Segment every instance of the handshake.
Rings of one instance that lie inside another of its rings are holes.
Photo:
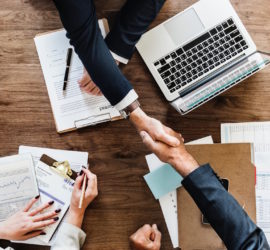
[[[130,118],[132,122],[137,129],[141,137],[143,142],[148,148],[150,150],[157,155],[157,156],[161,161],[166,162],[170,164],[178,171],[181,176],[185,177],[199,167],[199,165],[196,161],[187,151],[184,144],[184,139],[181,134],[177,133],[168,127],[165,126],[159,121],[146,115],[140,108],[138,108],[131,113]],[[130,237],[131,246],[136,250],[159,250],[161,243],[161,234],[158,230],[156,224],[152,225],[145,225],[136,232]]]

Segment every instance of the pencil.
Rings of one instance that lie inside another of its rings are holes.
[[[82,191],[79,204],[79,208],[81,209],[82,207],[85,194],[86,184],[87,178],[85,173],[84,175],[83,183],[82,187]]]

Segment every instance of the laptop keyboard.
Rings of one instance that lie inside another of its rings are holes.
[[[186,45],[177,49],[154,63],[154,65],[159,73],[164,82],[171,93],[180,90],[190,83],[213,70],[222,64],[241,53],[249,47],[232,19],[230,18]]]

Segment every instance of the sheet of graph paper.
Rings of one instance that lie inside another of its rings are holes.
[[[221,143],[234,143],[247,142],[254,143],[254,149],[255,153],[254,158],[254,162],[256,166],[256,177],[257,181],[256,188],[256,199],[257,221],[258,226],[261,227],[266,235],[268,241],[270,241],[270,122],[252,122],[248,123],[239,123],[221,124]]]
[[[173,190],[173,191],[165,195],[159,199],[160,204],[164,217],[168,230],[172,243],[174,248],[179,247],[178,234],[178,227],[177,206],[177,197],[176,190]],[[164,165],[164,162],[160,161],[156,155],[155,154],[145,155],[150,172],[155,170]],[[191,145],[191,144],[195,145],[196,144],[213,144],[213,140],[211,136],[209,136],[198,140],[187,143],[187,144]]]

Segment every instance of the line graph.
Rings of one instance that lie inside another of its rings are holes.
[[[9,182],[4,184],[0,184],[0,190],[3,189],[9,188],[10,187],[15,186],[18,191],[20,188],[25,182],[30,181],[31,181],[31,178],[28,176],[23,177],[21,180],[16,181],[16,180],[9,181]]]

